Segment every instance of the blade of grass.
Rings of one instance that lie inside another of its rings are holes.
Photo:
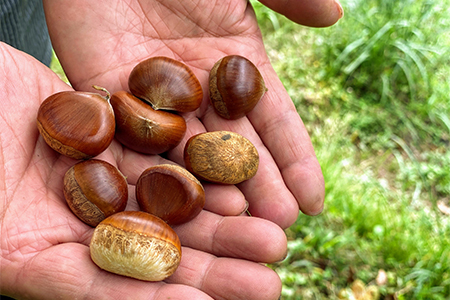
[[[438,112],[437,114],[436,112],[437,117],[442,121],[447,128],[450,134],[450,119],[447,114],[442,112]]]
[[[359,56],[344,68],[344,73],[349,74],[351,73],[357,68],[369,57],[370,57],[370,51],[377,42],[380,39],[393,27],[393,23],[389,21],[379,30],[367,41],[367,45],[361,51]]]
[[[410,101],[415,101],[416,97],[415,98],[416,92],[416,87],[415,83],[411,70],[408,65],[404,60],[401,59],[397,61],[397,65],[403,72],[408,82],[409,89],[410,95]]]
[[[402,40],[396,40],[393,45],[401,51],[410,58],[414,62],[417,67],[418,68],[423,80],[424,80],[426,89],[428,89],[428,74],[426,70],[426,68],[420,57],[414,52],[414,49],[409,46]]]
[[[364,44],[366,40],[366,37],[362,37],[354,41],[348,45],[346,47],[336,59],[333,63],[334,68],[337,69],[340,64],[346,60],[348,56],[358,48]]]

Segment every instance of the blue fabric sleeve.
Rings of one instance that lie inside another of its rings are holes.
[[[46,24],[42,1],[40,0],[0,0],[0,40],[8,44],[33,56],[43,63],[49,66],[52,58],[52,47]]]

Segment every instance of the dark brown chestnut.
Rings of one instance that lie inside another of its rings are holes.
[[[184,158],[186,169],[200,179],[216,183],[231,184],[237,184],[251,178],[256,174],[259,163],[259,155],[256,148],[248,139],[237,133],[226,131],[215,131],[198,134],[190,138],[186,144],[184,151]]]
[[[153,57],[139,63],[134,67],[129,76],[129,89],[133,95],[150,103],[155,110],[161,109],[166,110],[171,110],[179,112],[190,112],[195,110],[200,106],[203,96],[203,92],[199,81],[189,67],[182,63],[173,59],[166,57]]]
[[[221,59],[215,64],[210,73],[209,82],[209,86],[210,98],[214,108],[217,113],[224,118],[229,119],[238,119],[248,114],[256,105],[263,96],[267,90],[263,79],[259,71],[253,63],[244,57],[236,55],[230,55]]]
[[[109,97],[105,98],[98,94],[94,93],[75,91],[64,91],[49,96],[39,107],[37,118],[37,126],[40,133],[48,145],[56,151],[66,156],[76,159],[87,159],[96,156],[104,151],[110,144],[114,138],[115,124],[114,113],[109,101]]]
[[[203,208],[205,201],[205,195],[203,187],[199,181],[190,173],[184,168],[176,165],[168,164],[163,164],[148,168],[142,173],[137,182],[136,187],[136,198],[142,210],[157,216],[164,220],[170,225],[175,225],[187,222],[191,220],[198,215]]]
[[[96,159],[91,159],[77,163],[67,171],[64,177],[64,196],[71,210],[77,217],[90,226],[94,227],[107,217],[121,211],[124,211],[127,204],[128,196],[128,187],[126,179],[116,167],[104,161]]]
[[[148,104],[129,93],[124,91],[120,91],[113,94],[110,101],[113,107],[116,121],[116,127],[115,136],[117,140],[130,149],[147,154],[159,154],[172,149],[180,143],[186,132],[186,123],[183,117],[169,112],[155,110]]]
[[[147,281],[160,281],[165,279],[174,273],[180,264],[182,254],[180,241],[178,236],[170,226],[157,217],[147,213],[138,211],[125,211],[112,215],[100,223],[95,229],[89,247],[92,261],[99,267],[104,270],[120,275]]]

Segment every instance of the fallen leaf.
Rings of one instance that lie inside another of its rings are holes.
[[[365,293],[365,284],[361,280],[357,279],[352,283],[351,288],[351,289],[355,298],[358,299],[363,299],[361,298]]]
[[[450,208],[444,201],[440,200],[437,202],[437,206],[440,211],[444,214],[446,215],[450,215]]]
[[[378,272],[376,279],[376,282],[378,286],[386,285],[388,280],[386,271],[382,269],[381,268]]]

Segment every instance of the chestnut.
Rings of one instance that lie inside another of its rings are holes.
[[[140,176],[136,185],[136,198],[141,209],[146,212],[150,213],[159,217],[170,225],[175,225],[187,222],[191,220],[198,215],[203,208],[205,201],[205,193],[202,185],[194,176],[181,166],[169,164],[163,164],[151,167],[145,170]]]
[[[94,227],[107,217],[120,211],[124,211],[127,204],[128,196],[128,187],[126,179],[118,169],[114,166],[105,161],[94,159],[84,161],[80,162],[71,167],[65,174],[64,179],[64,195],[69,207],[78,218],[90,226]]]
[[[102,221],[95,229],[90,244],[90,253],[92,261],[99,267],[104,270],[117,274],[147,281],[160,281],[165,279],[174,273],[180,263],[181,257],[181,246],[179,238],[172,228],[163,221],[157,217],[147,213],[138,211],[125,211],[113,215]]]
[[[209,85],[210,98],[215,111],[224,118],[229,119],[238,119],[248,114],[256,105],[263,96],[267,90],[263,79],[260,73],[254,64],[246,58],[238,55],[231,55],[222,58],[215,64],[210,72]]]
[[[241,135],[233,132],[225,131],[213,131],[192,136],[187,142],[184,151],[184,158],[186,169],[200,179],[216,183],[231,184],[238,184],[253,177],[257,171],[259,163],[259,155],[255,146],[247,139]]]
[[[128,83],[130,91],[133,95],[150,103],[154,109],[173,110],[179,112],[190,112],[195,110],[200,106],[203,96],[203,92],[199,81],[189,67],[182,63],[171,58],[158,56],[150,58],[139,63],[133,68],[130,74]]]
[[[110,101],[114,111],[116,122],[115,136],[118,141],[130,149],[139,152],[147,154],[159,154],[172,149],[180,143],[186,132],[186,123],[183,117],[175,114],[164,111],[156,111],[149,105],[126,91],[120,91],[113,94]]]
[[[48,145],[56,151],[66,156],[76,159],[87,159],[96,156],[104,151],[110,144],[114,138],[115,124],[114,113],[109,101],[109,96],[105,98],[98,94],[94,93],[75,91],[62,91],[54,94],[45,99],[39,108],[37,118],[37,126],[40,133]]]

